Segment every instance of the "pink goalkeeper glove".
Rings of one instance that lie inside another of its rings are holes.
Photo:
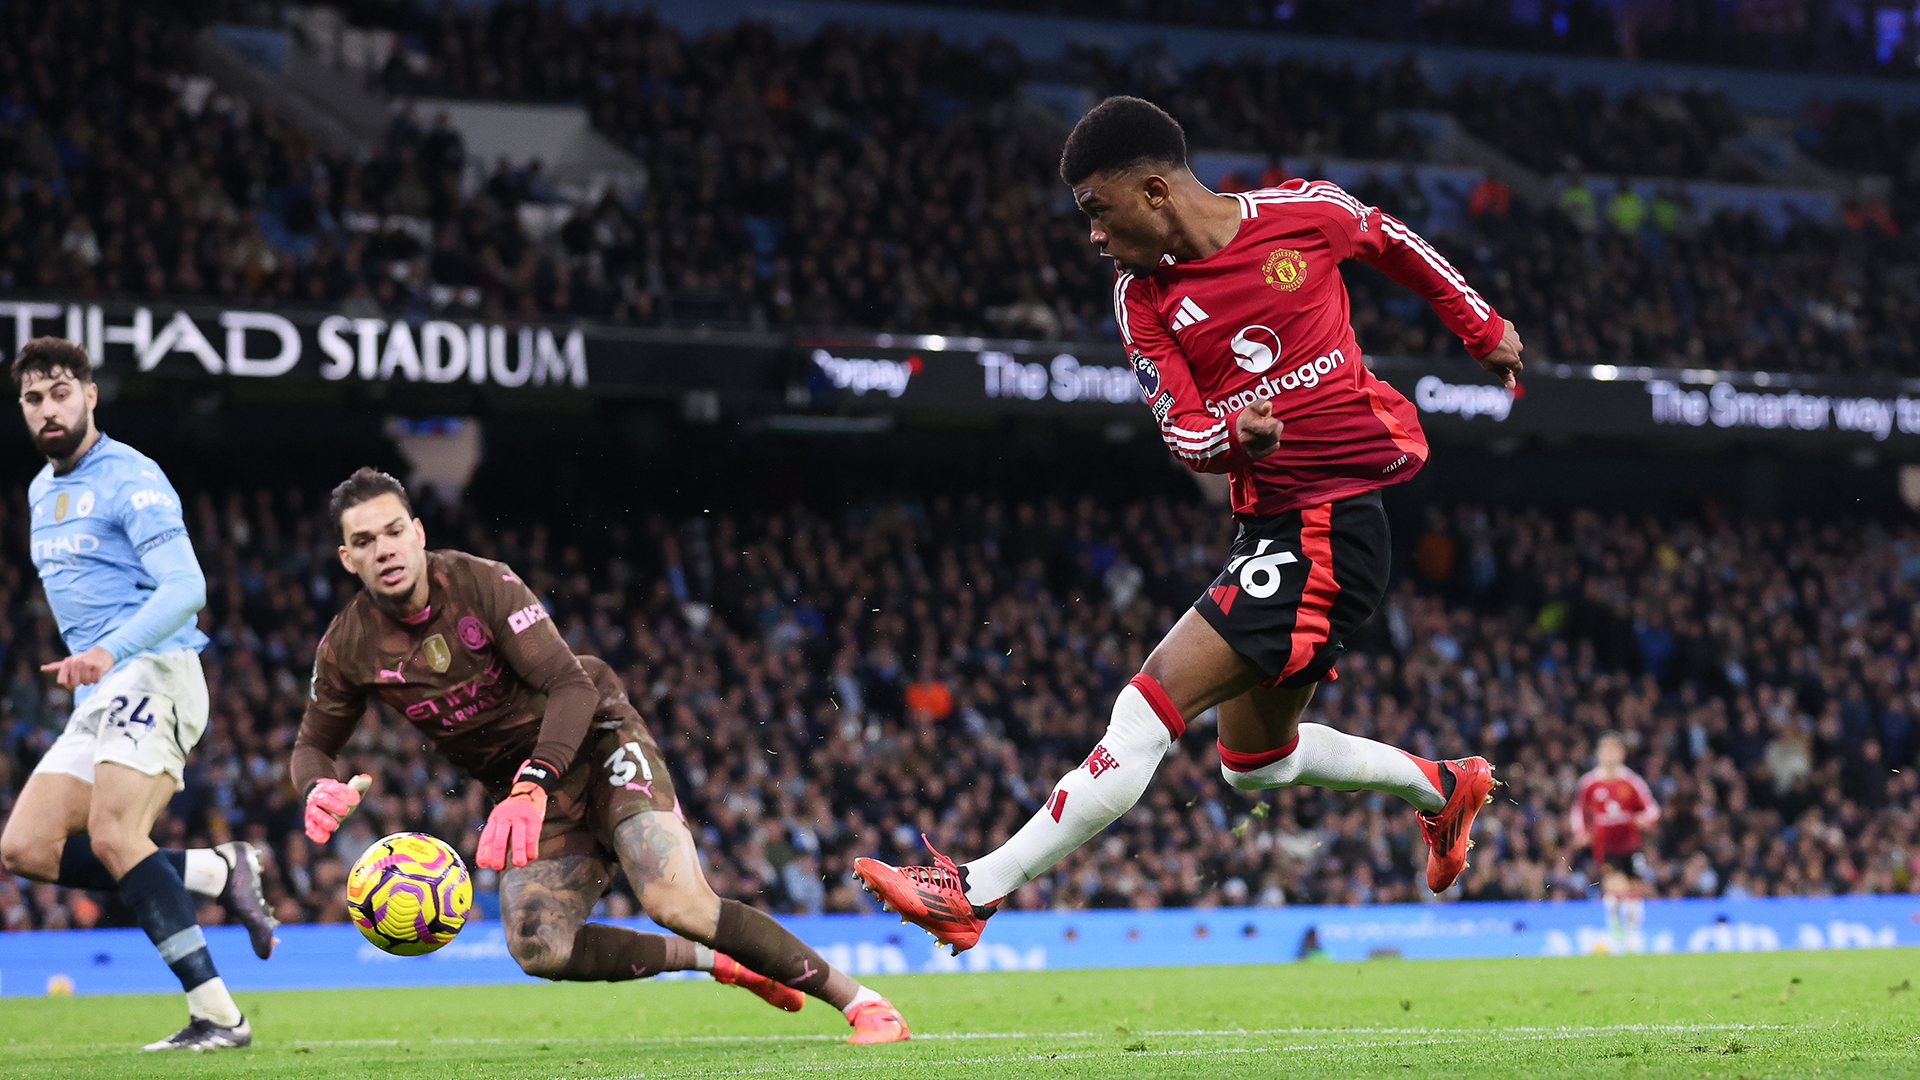
[[[304,816],[305,834],[315,844],[325,843],[337,828],[344,817],[351,813],[361,800],[361,796],[370,786],[372,777],[367,774],[358,774],[348,784],[331,779],[321,779],[312,786],[307,797]]]
[[[481,868],[501,871],[505,869],[510,855],[514,867],[523,867],[537,857],[538,844],[549,792],[559,779],[557,770],[543,760],[529,759],[518,769],[509,796],[495,806],[482,832],[476,854],[476,861]]]

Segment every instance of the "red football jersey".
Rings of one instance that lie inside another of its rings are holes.
[[[1649,787],[1639,775],[1623,766],[1615,776],[1607,777],[1596,767],[1580,779],[1570,818],[1574,831],[1588,831],[1595,858],[1629,854],[1640,850],[1644,840],[1638,817],[1644,813],[1657,822],[1660,810]]]
[[[1202,259],[1181,263],[1169,257],[1147,277],[1121,272],[1115,284],[1116,318],[1130,358],[1168,447],[1194,471],[1230,474],[1234,511],[1268,516],[1364,493],[1412,477],[1429,454],[1414,406],[1365,367],[1350,321],[1349,297],[1337,265],[1348,257],[1367,262],[1427,300],[1475,357],[1491,351],[1503,338],[1504,321],[1442,256],[1404,224],[1328,182],[1293,181],[1281,187],[1232,195],[1241,204],[1240,230],[1224,249]],[[1239,411],[1261,398],[1269,400],[1285,425],[1278,450],[1257,462],[1245,456],[1234,434]]]

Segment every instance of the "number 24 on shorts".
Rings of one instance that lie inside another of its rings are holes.
[[[1275,542],[1270,539],[1261,539],[1254,555],[1236,557],[1229,561],[1227,569],[1230,573],[1238,570],[1240,586],[1245,593],[1257,599],[1264,599],[1272,596],[1279,590],[1282,579],[1278,567],[1299,562],[1293,552],[1283,550],[1268,555],[1268,549]]]
[[[130,698],[126,696],[115,696],[107,716],[107,724],[112,727],[125,728],[134,724],[139,724],[151,730],[156,720],[148,710],[151,697],[142,697],[129,714],[123,720],[121,715],[127,708]]]
[[[627,741],[607,758],[603,765],[611,771],[608,779],[609,785],[618,787],[627,784],[637,774],[650,783],[654,778],[638,741]]]

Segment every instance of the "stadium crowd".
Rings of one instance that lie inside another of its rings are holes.
[[[858,854],[920,862],[919,833],[961,857],[986,851],[1022,823],[1100,734],[1111,698],[1223,560],[1227,535],[1219,509],[1182,501],[1014,503],[974,496],[822,513],[636,519],[583,544],[536,526],[495,529],[436,512],[429,533],[512,564],[545,599],[570,642],[613,663],[661,742],[717,891],[782,911],[862,910],[867,900],[848,870]],[[1920,593],[1920,531],[1852,523],[1606,517],[1464,506],[1431,512],[1404,544],[1397,590],[1313,703],[1311,717],[1434,757],[1484,753],[1508,785],[1478,825],[1479,848],[1458,898],[1576,898],[1588,895],[1588,861],[1571,839],[1566,811],[1599,732],[1619,728],[1666,811],[1648,852],[1660,895],[1835,894],[1919,889],[1920,663],[1912,620]],[[470,858],[487,801],[381,705],[372,708],[342,763],[377,778],[365,805],[326,847],[307,843],[286,768],[317,637],[351,591],[315,495],[261,491],[189,498],[189,527],[209,579],[207,670],[213,717],[158,837],[176,847],[246,837],[270,852],[268,892],[282,920],[341,920],[344,865],[379,834],[417,828],[449,838]],[[1245,796],[1222,783],[1206,720],[1169,757],[1141,806],[1011,902],[1036,907],[1364,903],[1424,899],[1422,842],[1411,811],[1391,798],[1297,789]],[[6,555],[0,574],[0,816],[66,718],[70,698],[35,671],[60,651],[49,612],[22,552],[26,522],[17,490],[0,510]],[[0,878],[0,916],[8,928],[83,926],[116,918],[115,899]],[[630,913],[632,897],[616,890],[606,910]]]
[[[642,192],[579,201],[546,231],[521,209],[569,204],[537,165],[470,164],[460,137],[437,117],[398,113],[384,147],[362,161],[322,154],[290,125],[186,74],[191,23],[160,6],[77,0],[0,8],[0,292],[210,298],[417,318],[453,307],[505,319],[593,318],[633,324],[866,327],[1058,339],[1112,335],[1109,274],[1054,173],[1060,119],[1029,94],[1026,62],[1004,45],[972,49],[925,36],[835,28],[795,41],[753,23],[692,39],[642,13],[569,18],[562,8],[503,2],[482,12],[450,6],[421,30],[430,50],[422,72],[397,62],[381,74],[396,92],[584,102],[598,128],[634,152],[648,173]],[[1700,216],[1677,185],[1654,198],[1571,182],[1553,206],[1527,207],[1495,181],[1452,193],[1469,225],[1434,237],[1543,354],[1558,360],[1811,371],[1920,373],[1912,337],[1920,264],[1904,157],[1892,206],[1860,205],[1832,224],[1801,220],[1777,236],[1753,216]],[[1421,143],[1390,109],[1444,109],[1529,164],[1614,175],[1699,176],[1738,121],[1722,97],[1660,92],[1606,102],[1593,92],[1470,80],[1441,91],[1408,62],[1364,75],[1315,63],[1211,62],[1183,72],[1157,51],[1122,57],[1082,50],[1048,75],[1096,93],[1137,92],[1164,102],[1190,127],[1193,144],[1287,156],[1416,159]],[[1361,340],[1371,352],[1419,355],[1451,347],[1425,308],[1366,268],[1350,268]],[[1887,144],[1852,104],[1810,111],[1802,141],[1846,167],[1884,168]],[[1365,194],[1423,229],[1434,216],[1427,196],[1384,182]]]

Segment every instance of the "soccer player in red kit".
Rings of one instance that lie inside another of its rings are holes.
[[[1082,765],[1060,780],[1041,810],[1001,848],[961,867],[937,852],[932,867],[896,867],[871,859],[856,860],[856,871],[885,904],[959,951],[972,946],[997,903],[1102,830],[1138,801],[1162,758],[1194,717],[1216,706],[1223,776],[1243,791],[1297,784],[1392,793],[1413,805],[1430,846],[1426,880],[1435,893],[1450,888],[1465,864],[1471,825],[1494,782],[1484,758],[1437,762],[1300,719],[1320,680],[1331,678],[1345,639],[1370,617],[1385,596],[1391,564],[1387,524],[1378,489],[1413,476],[1429,454],[1413,405],[1363,365],[1337,264],[1350,257],[1369,263],[1425,298],[1483,367],[1513,388],[1521,365],[1519,336],[1442,256],[1403,224],[1323,181],[1222,196],[1206,189],[1187,167],[1184,132],[1168,114],[1138,97],[1102,101],[1077,124],[1062,153],[1061,174],[1092,223],[1090,240],[1119,265],[1113,298],[1119,331],[1165,443],[1189,469],[1230,475],[1237,534],[1225,570],[1165,637],[1115,703],[1109,727]]]
[[[1631,948],[1637,940],[1645,909],[1635,864],[1644,843],[1645,831],[1658,822],[1661,810],[1645,780],[1624,764],[1626,749],[1623,737],[1608,731],[1596,743],[1596,767],[1581,778],[1569,818],[1575,844],[1584,847],[1590,844],[1595,870],[1599,873],[1608,928],[1620,949]]]

